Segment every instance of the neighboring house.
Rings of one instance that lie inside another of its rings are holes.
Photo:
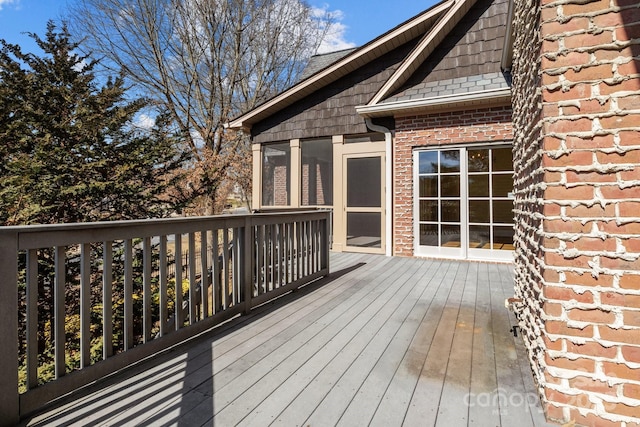
[[[403,255],[515,261],[515,295],[510,304],[519,318],[537,386],[549,419],[591,426],[639,426],[640,422],[640,10],[638,0],[448,0],[438,4],[358,49],[316,58],[308,75],[294,86],[229,124],[252,134],[254,158],[253,208],[324,206],[334,209],[333,250]]]

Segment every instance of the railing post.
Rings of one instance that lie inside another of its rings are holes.
[[[242,278],[243,282],[244,313],[248,314],[251,310],[253,291],[253,266],[254,252],[253,223],[251,215],[245,216],[245,219],[242,258],[243,274]]]
[[[0,364],[0,425],[13,425],[18,423],[20,417],[18,385],[18,286],[17,282],[18,274],[18,249],[17,232],[8,231],[6,232],[0,231],[0,301],[4,305],[0,311]]]
[[[330,272],[330,253],[332,233],[332,211],[328,210],[326,212],[324,233],[322,253],[322,268],[327,269],[327,276]]]

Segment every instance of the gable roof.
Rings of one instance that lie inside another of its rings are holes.
[[[335,81],[353,71],[428,31],[441,16],[457,2],[472,1],[476,0],[443,0],[426,11],[407,21],[352,52],[346,56],[303,80],[266,102],[233,120],[228,124],[229,128],[237,129],[241,128],[248,129],[255,123],[303,98],[313,92]]]
[[[394,76],[387,81],[387,92],[382,94],[383,89],[365,105],[357,106],[356,111],[363,117],[376,117],[439,110],[448,110],[470,108],[481,106],[485,107],[508,104],[511,96],[511,75],[504,65],[504,47],[510,44],[505,23],[508,19],[509,0],[477,0],[476,4],[469,7],[465,15],[440,43],[429,46],[429,58],[411,64],[411,71],[402,74],[402,68],[398,67]]]
[[[323,62],[312,64],[315,68],[308,77],[270,100],[230,122],[227,127],[249,130],[254,125],[305,98],[409,41],[415,39],[415,46],[403,59],[372,96],[354,109],[361,117],[373,117],[390,116],[397,112],[409,112],[433,108],[440,106],[444,108],[475,105],[504,104],[510,101],[510,75],[502,73],[499,66],[500,58],[490,67],[466,76],[467,82],[450,82],[416,81],[414,75],[433,61],[427,61],[440,47],[450,34],[463,33],[474,23],[480,29],[476,31],[486,38],[491,38],[483,27],[490,21],[495,39],[490,42],[497,42],[496,34],[501,31],[500,38],[504,37],[504,8],[506,0],[479,0],[480,12],[475,6],[477,0],[445,0],[363,46],[341,56],[342,52],[336,52],[336,61],[322,68]],[[497,2],[502,9],[501,16],[482,17],[486,21],[478,23],[480,16],[487,8],[487,2],[492,5]],[[477,60],[466,45],[461,47],[467,48],[466,61]],[[502,41],[494,50],[498,50],[501,56],[504,49]],[[463,18],[467,21],[463,29],[456,28]],[[471,18],[465,17],[472,8],[476,10]],[[465,87],[463,91],[450,88]],[[316,58],[319,62],[329,58]],[[506,47],[508,35],[503,43]],[[489,55],[495,60],[494,52]]]
[[[300,81],[304,80],[312,75],[325,68],[342,58],[356,50],[358,48],[350,48],[342,50],[320,54],[315,55],[310,58],[309,62],[304,70],[301,75]]]
[[[382,87],[367,105],[375,105],[385,97],[395,90],[399,89],[416,70],[429,56],[437,46],[453,28],[476,1],[477,0],[457,0],[446,12],[440,21],[427,33],[416,47],[408,56],[402,65],[398,68],[394,74]]]

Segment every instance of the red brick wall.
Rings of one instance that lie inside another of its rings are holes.
[[[309,187],[310,183],[310,173],[313,166],[310,161],[301,165],[301,206],[308,206],[310,203],[310,191]]]
[[[512,139],[511,107],[496,107],[495,108],[471,110],[465,111],[441,113],[429,115],[417,115],[396,118],[396,131],[394,139],[394,195],[394,255],[405,256],[412,256],[414,250],[413,209],[413,149],[417,147],[467,143],[478,143]]]
[[[288,184],[289,176],[289,169],[287,164],[274,166],[274,206],[285,206],[289,205],[289,188]]]
[[[563,422],[573,421],[580,425],[640,426],[640,60],[640,10],[636,0],[566,0],[558,1],[516,0],[514,78],[514,159],[516,166],[516,293],[524,302],[517,307],[534,371],[549,418]]]
[[[314,159],[302,164],[301,177],[301,206],[317,205],[320,206],[329,204],[325,197],[326,192],[325,185],[329,185],[332,182],[329,176],[332,172],[329,163],[325,162],[318,162]],[[316,178],[311,182],[311,177]],[[329,195],[332,190],[328,189]]]
[[[541,283],[544,281],[543,236],[542,225],[545,211],[553,208],[542,203],[545,184],[545,176],[542,164],[543,141],[541,134],[542,101],[539,88],[540,77],[540,52],[542,45],[539,29],[540,13],[536,0],[515,0],[514,24],[515,30],[512,97],[514,128],[514,171],[515,257],[515,295],[525,303],[516,307],[524,340],[540,395],[544,396],[546,381],[544,367],[547,345],[542,333],[543,300]]]
[[[327,162],[321,162],[316,165],[316,193],[317,199],[316,203],[319,205],[325,205],[329,204],[326,195],[330,194],[333,189],[325,189],[325,184],[332,183],[332,179],[331,175],[332,171]]]

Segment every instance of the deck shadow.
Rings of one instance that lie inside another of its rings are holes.
[[[99,392],[108,387],[113,387],[109,394],[123,393],[125,399],[136,393],[141,392],[139,388],[131,387],[128,381],[163,363],[168,364],[162,371],[147,375],[141,379],[155,378],[145,386],[146,392],[131,401],[127,401],[127,406],[139,405],[154,395],[155,385],[176,374],[175,368],[181,361],[172,360],[182,354],[186,355],[187,364],[183,371],[183,379],[203,369],[203,364],[190,364],[195,358],[209,360],[209,370],[213,373],[213,351],[211,346],[201,346],[202,343],[221,338],[258,321],[273,312],[321,288],[363,266],[367,262],[360,262],[338,270],[255,308],[250,314],[238,316],[173,346],[159,353],[67,395],[48,404],[39,411],[28,415],[20,421],[19,426],[41,426],[62,423],[80,423],[95,410],[106,411],[104,415],[94,419],[90,422],[106,422],[114,413],[109,413],[108,408],[113,405],[112,401],[103,402],[104,396]],[[191,426],[195,420],[191,419],[189,414],[194,414],[194,387],[188,387],[183,384],[182,390],[165,396],[169,400],[173,399],[176,403],[150,416],[145,422],[152,422],[163,415],[170,416],[169,412],[178,412],[177,417],[170,421],[183,426]],[[199,389],[211,390],[211,397],[206,393],[197,405],[199,414],[214,414],[213,397],[214,386],[212,377],[207,377],[198,385]],[[125,417],[132,420],[136,416],[141,415],[139,411]],[[184,400],[185,396],[192,397]]]

